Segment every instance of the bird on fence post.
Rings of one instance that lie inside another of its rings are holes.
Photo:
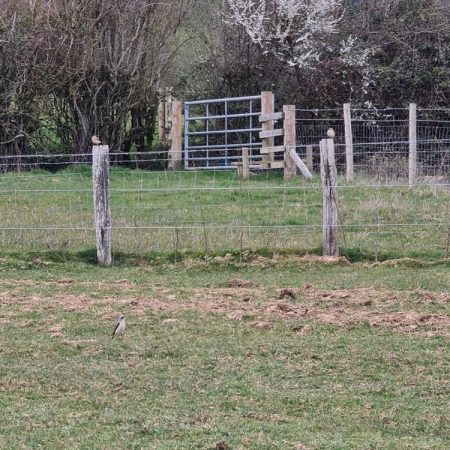
[[[114,330],[112,334],[112,338],[114,338],[116,336],[122,335],[123,332],[125,328],[125,317],[122,313],[119,317]]]
[[[335,137],[335,133],[333,129],[331,128],[329,128],[327,132],[328,139],[329,138],[333,138]]]
[[[91,139],[93,144],[96,145],[101,145],[101,142],[99,138],[95,135],[93,135]]]

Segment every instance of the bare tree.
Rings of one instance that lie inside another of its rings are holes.
[[[88,150],[90,137],[93,133],[100,135],[103,141],[109,143],[112,153],[134,145],[151,145],[157,109],[157,89],[170,67],[177,52],[180,41],[174,40],[190,0],[170,0],[166,2],[155,0],[49,0],[45,2],[18,0],[0,1],[0,50],[12,60],[8,63],[0,58],[0,71],[8,72],[13,83],[21,82],[21,93],[26,92],[41,108],[38,118],[46,117],[45,122],[55,128],[61,142],[72,147],[75,153],[84,153]],[[11,88],[6,81],[0,80],[0,102],[2,92]],[[23,45],[25,50],[24,57],[14,50],[14,45]],[[17,105],[17,98],[10,97],[9,105]],[[22,117],[28,117],[32,111],[22,110]],[[30,130],[25,130],[25,134],[30,134]]]

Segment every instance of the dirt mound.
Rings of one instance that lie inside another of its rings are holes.
[[[245,287],[245,288],[257,286],[253,282],[239,279],[230,279],[225,285],[225,287]]]

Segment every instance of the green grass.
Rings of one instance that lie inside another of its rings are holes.
[[[450,314],[448,263],[414,265],[408,260],[366,268],[362,263],[333,265],[288,258],[275,261],[260,258],[243,263],[186,261],[176,264],[131,265],[124,263],[109,269],[78,261],[29,263],[18,258],[0,262],[0,408],[0,448],[103,449],[107,448],[190,449],[215,449],[217,442],[224,440],[230,449],[425,449],[444,450],[450,447],[449,394],[450,347],[448,346],[449,327],[418,322],[414,333],[401,326],[374,326],[357,318],[357,314],[368,308],[369,317],[416,313],[445,318]],[[342,324],[321,322],[317,317],[271,314],[270,304],[342,314],[343,310],[355,312],[355,319]],[[127,326],[123,338],[109,338],[119,311],[126,314]],[[296,297],[277,300],[282,288],[294,289]],[[231,315],[244,305],[250,308],[238,321]],[[237,278],[252,283],[242,287],[227,283]],[[270,327],[251,326],[261,321]],[[371,305],[363,305],[370,296]]]
[[[273,252],[286,252],[302,254],[320,252],[322,237],[322,191],[318,175],[310,182],[299,177],[285,182],[281,173],[264,172],[252,175],[248,181],[239,180],[234,172],[151,172],[111,168],[110,185],[111,189],[112,243],[115,254],[129,253],[172,252],[178,261],[186,253],[201,252],[210,256],[225,251],[236,251],[269,249]],[[339,178],[339,235],[340,253],[352,260],[380,260],[405,257],[433,260],[447,257],[450,243],[449,207],[447,186],[419,186],[411,190],[403,183],[385,186],[370,178],[358,178],[350,185]],[[93,225],[92,184],[90,168],[84,165],[52,174],[41,171],[20,174],[8,173],[0,176],[0,251],[4,253],[58,251],[67,258],[74,253],[96,247]]]

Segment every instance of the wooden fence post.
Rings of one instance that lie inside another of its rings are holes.
[[[109,145],[93,145],[93,162],[92,166],[93,182],[93,191],[94,213],[97,251],[97,260],[99,264],[110,265],[112,261],[111,252],[111,232],[109,194]]]
[[[261,115],[270,114],[274,113],[273,95],[271,91],[262,91],[261,94]],[[267,120],[262,122],[262,132],[271,132],[274,128],[272,120]],[[262,147],[273,147],[274,143],[274,139],[272,136],[262,138]],[[262,162],[267,164],[273,161],[273,154],[269,153],[262,155]],[[268,168],[269,166],[265,167],[263,163],[262,165],[263,168]]]
[[[284,179],[289,179],[295,176],[297,167],[294,158],[293,152],[296,152],[295,148],[296,142],[295,117],[295,105],[283,105],[284,119],[283,123],[284,133],[285,159]]]
[[[247,147],[243,147],[242,150],[242,161],[237,164],[238,176],[246,180],[248,180],[249,176],[249,150]]]
[[[351,116],[350,103],[343,104],[344,112],[345,138],[346,152],[346,181],[352,181],[354,176],[353,157],[353,142],[352,127]]]
[[[337,237],[338,211],[337,206],[337,172],[335,162],[334,147],[334,143],[333,139],[322,139],[320,142],[320,158],[323,198],[323,232],[322,236],[323,250],[323,256],[339,256],[339,251]]]
[[[417,119],[416,104],[410,104],[409,107],[409,188],[411,188],[416,184],[417,170]]]
[[[172,100],[172,116],[170,136],[171,136],[171,147],[169,151],[169,168],[176,170],[181,170],[182,164],[182,115],[181,111],[182,109],[182,105],[180,101]]]

